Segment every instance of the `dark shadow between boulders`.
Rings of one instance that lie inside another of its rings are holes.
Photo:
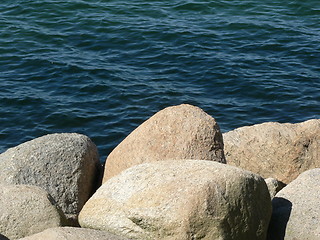
[[[104,171],[105,163],[101,163],[99,162],[96,167],[96,174],[93,186],[92,191],[90,195],[90,197],[93,195],[102,184],[102,182]]]
[[[273,209],[272,216],[269,224],[267,240],[284,240],[287,224],[289,220],[291,213],[292,207],[292,203],[288,200],[284,198],[279,197],[275,197],[272,201],[272,205]]]
[[[5,236],[1,234],[0,235],[0,240],[11,240]]]

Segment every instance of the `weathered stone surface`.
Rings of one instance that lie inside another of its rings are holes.
[[[0,233],[12,240],[40,232],[48,228],[60,226],[63,224],[63,214],[57,210],[56,206],[52,203],[52,199],[45,190],[35,186],[21,185],[0,185]]]
[[[265,181],[267,185],[270,195],[270,196],[272,200],[276,194],[283,188],[286,186],[285,184],[281,182],[276,179],[272,178],[269,178],[265,179]]]
[[[223,133],[225,154],[227,163],[259,174],[265,178],[271,177],[279,180],[287,184],[297,177],[302,172],[313,168],[320,167],[320,156],[319,152],[320,146],[320,119],[316,119],[294,124],[282,124],[273,122],[254,125],[246,127],[242,127],[224,134]]]
[[[164,239],[168,240],[179,239],[189,240],[187,239],[246,240],[251,239],[260,240],[265,239],[268,225],[271,214],[271,199],[265,181],[259,176],[235,167],[213,161],[195,160],[174,160],[170,161],[161,161],[137,165],[126,170],[109,180],[97,190],[85,205],[79,215],[79,222],[82,227],[104,230],[133,239]]]
[[[40,233],[35,234],[21,239],[19,240],[129,240],[129,239],[122,237],[103,231],[82,228],[68,227],[60,227],[58,228],[54,228],[48,229]]]
[[[157,113],[142,124],[136,129],[111,152],[106,161],[103,182],[124,170],[130,167],[141,163],[158,161],[172,159],[188,159],[211,160],[225,163],[223,148],[222,134],[218,125],[214,119],[199,108],[191,105],[183,104],[178,106],[168,107]]]
[[[270,240],[282,239],[287,240],[320,240],[320,210],[319,206],[320,200],[320,168],[315,169],[309,170],[303,173],[296,179],[290,183],[278,193],[276,195],[272,202],[273,210],[272,219],[270,223],[268,238]]]
[[[0,155],[0,183],[36,185],[44,189],[51,195],[58,205],[66,215],[68,219],[75,221],[79,212],[86,201],[92,193],[96,179],[98,175],[99,163],[98,153],[95,144],[87,137],[83,135],[72,133],[66,133],[62,134],[51,134],[26,142],[8,150]]]

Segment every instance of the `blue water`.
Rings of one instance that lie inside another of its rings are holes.
[[[0,152],[26,141],[46,134],[58,132],[78,132],[89,136],[97,144],[102,162],[114,147],[142,122],[158,111],[168,106],[187,103],[199,106],[217,120],[223,132],[239,127],[268,121],[297,122],[320,117],[320,5],[318,0],[292,1],[268,0],[264,1],[238,0],[214,1],[204,0],[200,1],[178,0],[165,1],[149,0],[70,1],[48,0],[2,0],[0,7]]]

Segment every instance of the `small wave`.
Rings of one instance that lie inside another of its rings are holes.
[[[122,0],[110,1],[35,1],[0,2],[0,18],[3,30],[0,34],[0,113],[3,117],[0,126],[0,150],[44,134],[63,131],[84,133],[92,138],[98,146],[103,161],[112,149],[137,126],[153,114],[165,107],[182,103],[190,103],[201,107],[218,120],[223,131],[262,121],[283,121],[296,122],[319,115],[319,64],[319,9],[315,0],[282,2],[278,1],[257,2],[247,1],[186,1],[176,0],[169,2],[156,0],[127,2]]]

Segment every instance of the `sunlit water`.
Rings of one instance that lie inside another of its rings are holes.
[[[223,132],[242,126],[268,121],[289,122],[299,122],[320,116],[320,6],[318,0],[296,1],[231,1],[176,1],[145,1],[139,0],[125,1],[115,0],[111,1],[3,0],[0,4],[0,152],[26,141],[49,133],[64,132],[78,132],[88,136],[97,144],[102,162],[114,147],[142,122],[158,111],[168,106],[187,103],[199,106],[217,120]]]

